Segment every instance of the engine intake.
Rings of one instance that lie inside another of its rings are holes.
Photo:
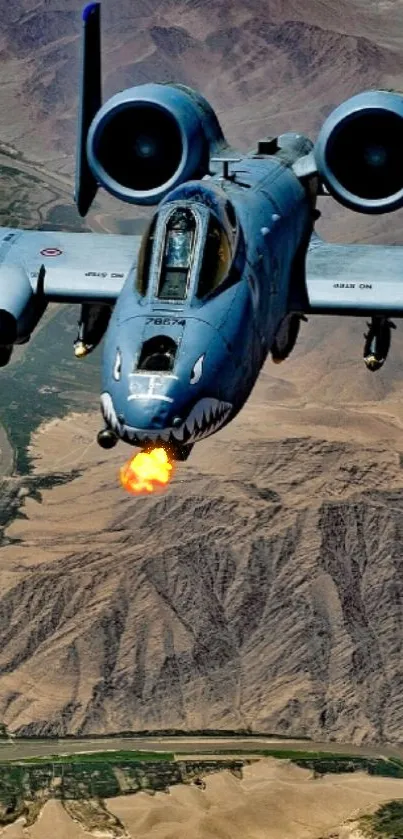
[[[318,170],[330,193],[342,204],[356,211],[367,213],[386,213],[403,206],[403,95],[394,92],[382,91],[368,91],[352,97],[333,111],[324,123],[315,146],[315,157]]]
[[[156,204],[173,188],[189,179],[203,177],[208,171],[210,154],[226,143],[214,111],[202,97],[191,89],[180,86],[157,84],[148,84],[126,90],[111,98],[100,110],[90,126],[87,142],[87,159],[94,176],[101,185],[117,198],[136,204]]]

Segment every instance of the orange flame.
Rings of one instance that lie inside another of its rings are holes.
[[[170,463],[168,455],[164,448],[156,448],[148,452],[140,452],[120,468],[120,480],[123,487],[129,492],[134,494],[151,493],[167,485],[172,475],[173,465]]]

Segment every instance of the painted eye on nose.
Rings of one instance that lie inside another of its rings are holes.
[[[119,381],[121,376],[121,370],[122,358],[120,350],[118,348],[117,352],[114,365],[113,374],[113,378],[117,381]]]
[[[193,367],[190,379],[190,384],[194,384],[198,383],[201,377],[203,369],[203,363],[205,355],[206,354],[202,354],[198,359]]]

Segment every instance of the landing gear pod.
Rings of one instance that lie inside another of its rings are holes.
[[[299,333],[301,320],[305,321],[308,319],[303,315],[292,313],[284,318],[277,332],[271,348],[271,352],[272,360],[275,364],[279,364],[287,358],[295,347]]]
[[[202,177],[208,172],[210,156],[226,144],[216,116],[210,105],[197,93],[191,89],[180,85],[146,84],[128,89],[112,97],[99,111],[91,123],[87,140],[87,159],[94,177],[106,190],[119,199],[136,204],[156,204],[172,189],[187,180]]]
[[[356,211],[370,214],[390,212],[403,206],[403,95],[395,92],[381,91],[368,91],[352,97],[333,111],[324,123],[315,146],[315,159],[318,170],[330,193],[342,204]]]
[[[78,334],[74,344],[74,353],[77,358],[83,358],[95,349],[100,342],[108,326],[112,311],[110,305],[100,304],[88,304],[86,303],[81,305],[80,318],[78,324]]]

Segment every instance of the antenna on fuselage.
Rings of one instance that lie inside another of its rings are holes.
[[[222,165],[222,169],[221,178],[230,181],[235,181],[236,173],[231,174],[229,171],[229,165],[240,162],[243,159],[239,157],[212,157],[210,160],[211,163],[217,163]],[[221,174],[218,172],[214,172],[214,174]]]

